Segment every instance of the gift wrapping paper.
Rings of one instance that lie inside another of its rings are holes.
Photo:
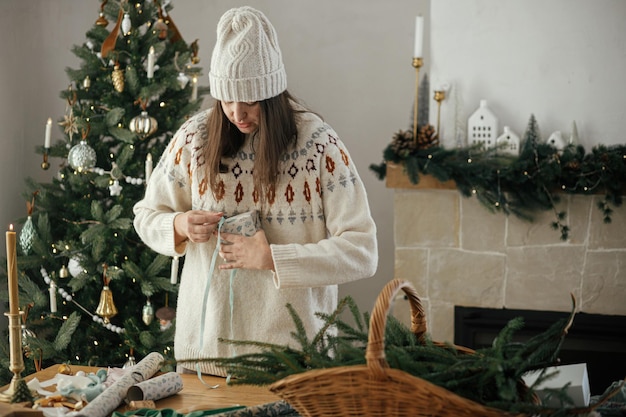
[[[160,353],[152,352],[135,365],[127,369],[127,372],[86,406],[78,412],[67,414],[73,417],[105,417],[110,415],[124,400],[130,387],[146,380],[153,376],[160,368],[164,362],[164,358]]]

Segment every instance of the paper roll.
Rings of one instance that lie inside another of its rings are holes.
[[[128,402],[135,401],[157,400],[171,396],[181,391],[183,387],[183,382],[180,374],[174,372],[170,372],[139,383],[130,387],[127,393],[126,399]]]
[[[70,415],[74,417],[103,417],[110,416],[113,411],[123,402],[130,387],[151,378],[160,368],[164,362],[164,358],[160,353],[152,352],[135,365],[127,369],[126,373],[85,407],[75,414],[70,412]]]

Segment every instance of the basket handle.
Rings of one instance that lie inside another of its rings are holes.
[[[385,369],[389,367],[385,357],[384,344],[385,331],[387,318],[391,307],[392,301],[400,290],[404,291],[408,298],[410,304],[411,316],[411,330],[420,341],[427,330],[427,326],[425,314],[417,293],[409,281],[394,279],[386,284],[377,298],[371,315],[369,327],[368,344],[366,348],[366,357],[367,367],[376,379],[385,380]]]

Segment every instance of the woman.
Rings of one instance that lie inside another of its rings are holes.
[[[185,256],[177,305],[175,356],[177,360],[224,357],[248,351],[222,342],[218,338],[290,344],[291,320],[285,305],[291,303],[302,319],[308,334],[316,334],[321,324],[315,312],[332,312],[336,307],[339,284],[373,276],[377,265],[376,227],[371,217],[365,189],[347,150],[331,127],[301,105],[288,93],[285,69],[274,28],[262,13],[250,7],[230,9],[219,21],[209,77],[212,96],[217,100],[214,107],[191,118],[177,132],[151,176],[144,198],[135,205],[135,228],[144,242],[157,252],[171,256]],[[256,233],[247,235],[223,232],[230,219],[236,215],[259,220]],[[224,375],[223,370],[202,361],[195,366],[204,373]]]

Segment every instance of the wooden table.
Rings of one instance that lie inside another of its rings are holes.
[[[225,408],[239,405],[246,406],[251,406],[274,402],[280,400],[278,396],[272,393],[265,387],[243,385],[227,386],[225,378],[203,375],[203,381],[210,386],[219,384],[218,388],[212,389],[202,383],[196,374],[181,374],[183,382],[183,389],[178,394],[156,401],[156,409],[172,409],[182,414],[189,413],[196,410],[211,410]],[[23,378],[27,381],[36,378],[41,382],[54,378],[60,366],[55,365]],[[71,365],[72,374],[82,370],[86,373],[93,373],[103,368]],[[117,411],[127,411],[127,406],[122,404]],[[1,388],[3,392],[8,386]]]

